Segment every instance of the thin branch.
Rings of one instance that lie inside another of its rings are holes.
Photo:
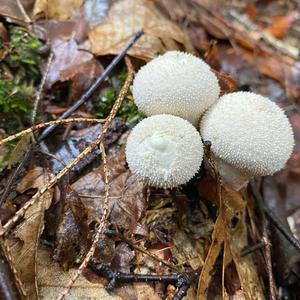
[[[72,118],[68,119],[62,119],[47,122],[38,124],[31,127],[1,140],[0,145],[4,144],[8,142],[28,134],[33,133],[33,132],[48,126],[72,123],[86,122],[91,123],[101,123],[105,122],[105,119],[84,118],[83,118]]]
[[[82,104],[86,102],[103,82],[110,73],[126,54],[127,52],[134,44],[143,34],[143,30],[139,31],[132,37],[128,43],[123,49],[113,60],[103,72],[100,77],[96,79],[96,80],[86,93],[77,101],[64,113],[59,117],[59,119],[63,119],[67,118],[72,115],[72,113],[76,111]],[[57,126],[53,125],[45,130],[39,138],[39,141],[42,140],[50,134],[56,127]]]
[[[273,211],[268,208],[264,203],[262,196],[259,191],[255,183],[251,182],[250,184],[254,196],[257,200],[259,202],[263,204],[263,208],[264,212],[269,219],[272,223],[291,244],[294,248],[300,252],[300,244],[299,240],[294,237],[289,231],[286,227],[276,215]]]
[[[112,291],[118,284],[123,283],[148,282],[161,282],[175,285],[177,289],[173,297],[173,300],[181,300],[186,294],[188,289],[193,282],[198,278],[202,268],[201,267],[196,270],[189,271],[185,272],[178,272],[168,275],[155,275],[133,274],[128,274],[121,272],[113,270],[109,265],[101,264],[90,264],[93,270],[100,276],[105,278],[109,281],[107,287],[106,287],[108,291]]]
[[[265,245],[264,250],[264,254],[266,262],[269,285],[270,299],[272,300],[276,300],[277,298],[277,290],[276,285],[274,279],[272,266],[271,245],[270,241],[269,240],[269,226],[268,221],[265,216],[264,206],[265,207],[264,201],[261,195],[255,182],[253,180],[250,184],[255,198],[256,198],[257,206],[258,207],[261,220],[262,224],[262,240]]]
[[[31,120],[31,124],[34,125],[35,123],[38,106],[40,102],[41,96],[43,91],[47,76],[49,72],[50,66],[52,62],[54,55],[54,54],[55,53],[51,52],[48,58],[48,60],[44,74],[38,90],[35,101],[34,106],[32,113]]]

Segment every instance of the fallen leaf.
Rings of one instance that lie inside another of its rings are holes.
[[[176,24],[169,20],[157,9],[152,1],[142,0],[122,0],[115,3],[110,9],[105,22],[95,27],[89,34],[89,38],[91,42],[91,49],[93,53],[99,56],[113,54],[118,54],[131,37],[138,31],[143,29],[145,33],[128,52],[129,55],[145,60],[149,60],[155,57],[160,53],[170,50],[179,50],[183,46],[188,52],[192,52],[193,48],[183,32]]]
[[[124,146],[118,155],[108,160],[110,194],[108,208],[109,206],[109,222],[115,226],[128,230],[128,234],[135,234],[146,235],[147,231],[146,226],[140,223],[145,213],[146,205],[146,200],[143,194],[143,183],[137,180],[137,178],[127,169],[126,164]],[[89,218],[89,222],[98,221],[102,213],[105,190],[103,165],[98,168],[84,176],[83,176],[72,185],[72,188],[78,193],[81,198],[81,200],[88,212]]]
[[[82,256],[86,251],[89,244],[89,230],[87,220],[87,212],[77,193],[71,189],[69,185],[64,187],[64,202],[63,214],[56,233],[56,245],[53,257],[55,261],[59,262],[63,266],[64,270],[68,270],[70,266],[71,266],[75,263],[77,258]]]
[[[24,10],[24,7],[22,7],[22,1],[20,1],[20,5],[19,6],[17,1],[14,1],[0,0],[0,15],[5,16],[3,17],[8,17],[14,20],[19,21],[26,23],[30,21]]]
[[[55,83],[59,81],[63,82],[65,81],[72,80],[77,81],[83,77],[84,77],[85,81],[84,82],[88,81],[88,85],[92,84],[91,80],[101,73],[102,67],[92,54],[84,50],[80,50],[79,46],[74,39],[70,39],[72,40],[64,41],[60,40],[55,42],[53,46],[54,59],[51,64],[46,78],[45,85],[45,89],[50,89]]]
[[[216,204],[220,203],[218,215],[212,236],[212,242],[208,253],[199,279],[198,292],[198,300],[204,300],[208,299],[207,292],[212,280],[213,271],[217,258],[223,253],[223,271],[233,262],[237,271],[238,276],[245,299],[250,300],[259,299],[264,299],[263,290],[252,255],[248,255],[244,257],[240,257],[241,250],[248,245],[247,230],[245,216],[246,200],[238,193],[225,187],[218,187],[221,189],[220,194],[221,200],[218,196],[218,188],[212,178],[208,177],[199,185],[199,192],[204,191],[211,201]],[[223,293],[220,295],[228,297],[225,287],[227,282],[225,279],[225,286],[222,287]],[[210,189],[208,191],[208,185],[210,185]]]
[[[44,0],[37,0],[35,3],[33,11],[33,17],[36,19],[42,16],[44,16],[48,15],[49,18],[57,19],[62,20],[68,19],[70,17],[81,7],[84,2],[84,0],[63,0],[65,1],[57,0],[50,0],[52,1]]]
[[[36,257],[39,240],[44,228],[44,214],[51,204],[53,193],[50,189],[32,206],[28,208],[24,215],[24,219],[13,231],[8,240],[10,250],[10,254],[14,265],[17,270],[18,275],[25,286],[30,299],[38,299],[38,294],[36,278]],[[33,188],[42,189],[47,184],[50,174],[45,170],[40,167],[36,167],[28,171],[26,175],[17,186],[17,192],[22,193]]]
[[[295,19],[299,17],[299,12],[295,10],[290,12],[286,15],[282,16],[275,16],[272,18],[272,22],[271,26],[265,29],[266,32],[270,34],[279,39],[283,39],[286,35],[290,27]]]
[[[58,264],[50,259],[51,253],[46,247],[40,246],[38,250],[37,261],[37,284],[39,291],[41,300],[55,300],[64,290],[66,285],[78,270],[74,269],[70,269],[68,272],[64,272]],[[92,299],[115,300],[123,300],[118,296],[107,292],[105,288],[105,280],[99,280],[95,283],[88,281],[84,276],[80,276],[73,285],[73,287],[65,298],[66,300],[83,299]],[[84,271],[88,273],[88,270]]]
[[[27,134],[23,136],[14,148],[11,153],[9,157],[8,163],[8,167],[9,169],[11,168],[20,161],[30,145],[30,143],[32,135],[31,134]]]

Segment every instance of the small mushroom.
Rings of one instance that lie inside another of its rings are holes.
[[[201,115],[216,101],[220,93],[220,89],[217,78],[211,70],[209,65],[199,58],[187,53],[176,51],[170,51],[152,60],[140,69],[135,78],[132,89],[135,102],[141,112],[148,116],[159,114],[170,114],[178,116],[189,121],[194,125],[197,125]]]
[[[187,121],[178,117],[170,115],[155,115],[147,118],[143,120],[133,129],[128,138],[126,148],[126,157],[130,170],[142,181],[154,187],[167,188],[172,188],[188,182],[196,173],[200,168],[203,157],[203,146],[199,132]]]
[[[283,110],[267,98],[250,92],[236,92],[222,96],[216,104],[210,108],[201,120],[200,131],[204,141],[211,141],[211,153],[223,181],[238,191],[245,186],[252,177],[271,175],[284,167],[292,152],[294,144],[294,138],[291,126]]]

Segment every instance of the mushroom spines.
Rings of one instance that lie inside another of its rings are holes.
[[[166,188],[172,188],[188,182],[195,174],[199,170],[203,156],[203,145],[199,134],[195,128],[188,122],[178,117],[170,115],[156,115],[143,120],[133,129],[128,138],[126,148],[126,157],[130,170],[141,180],[152,186]]]
[[[136,103],[139,109],[148,116],[159,114],[172,114],[183,118],[196,125],[202,113],[216,101],[220,92],[217,76],[210,70],[210,66],[200,59],[191,54],[177,51],[170,51],[154,59],[140,69],[134,80],[132,91]]]
[[[265,97],[249,92],[236,92],[222,96],[219,100],[205,115],[201,120],[200,131],[204,140],[209,140],[212,144],[211,148],[214,156],[222,160],[246,174],[256,176],[271,175],[283,168],[286,162],[291,155],[294,143],[293,132],[290,124],[282,109]]]

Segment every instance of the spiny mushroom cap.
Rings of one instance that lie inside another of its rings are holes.
[[[216,104],[206,113],[201,121],[200,130],[203,140],[209,140],[212,144],[211,149],[214,156],[224,161],[234,167],[243,171],[245,175],[260,176],[271,175],[283,168],[292,153],[294,142],[293,132],[290,124],[283,110],[267,98],[250,92],[236,92],[222,96]]]
[[[126,157],[130,170],[141,180],[151,186],[165,188],[172,188],[188,182],[196,173],[199,169],[203,158],[203,146],[200,135],[194,127],[187,121],[175,116],[169,115],[156,115],[143,120],[133,129],[128,138],[126,148]]]
[[[202,60],[190,54],[177,51],[170,51],[154,59],[141,68],[137,74],[134,81],[132,90],[135,101],[139,109],[148,116],[159,114],[172,114],[183,118],[196,125],[201,115],[206,110],[216,101],[220,93],[220,89],[217,78],[211,70],[209,65]]]

